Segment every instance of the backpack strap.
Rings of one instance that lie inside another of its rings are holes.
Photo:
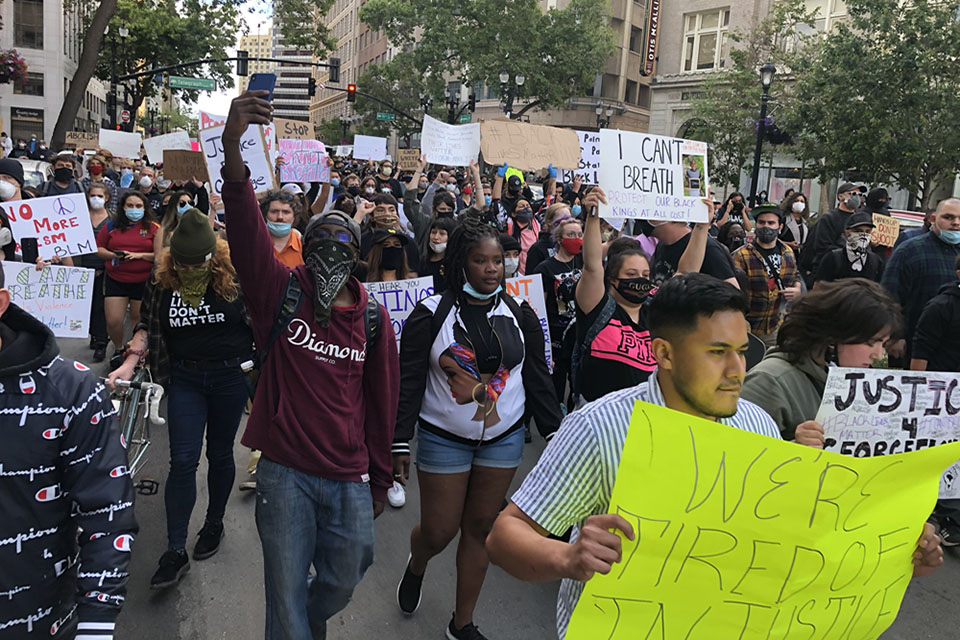
[[[368,348],[375,345],[380,333],[381,319],[380,305],[374,296],[368,294],[368,299],[365,311],[365,335]]]
[[[608,294],[599,315],[587,330],[583,341],[576,344],[573,351],[570,370],[573,405],[579,402],[582,379],[580,375],[580,370],[583,360],[583,356],[586,350],[611,319],[616,309],[617,304],[613,297]]]
[[[276,313],[275,318],[266,342],[259,358],[261,366],[264,364],[272,346],[297,314],[303,302],[304,294],[301,284],[293,271],[291,271],[288,280],[283,300]]]
[[[441,329],[446,318],[454,305],[456,298],[456,294],[448,289],[443,293],[431,320],[431,336],[430,345],[432,346]]]

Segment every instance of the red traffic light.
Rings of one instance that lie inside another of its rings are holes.
[[[354,102],[356,99],[356,92],[357,88],[355,84],[348,84],[347,89],[347,102]]]

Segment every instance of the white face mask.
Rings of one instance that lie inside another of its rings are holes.
[[[376,192],[375,191],[374,187],[368,187],[364,190],[367,195],[372,195]]]
[[[11,199],[15,196],[17,189],[14,185],[4,180],[0,180],[0,201],[7,201]]]
[[[505,258],[504,263],[505,271],[507,277],[512,277],[517,271],[519,267],[519,258]]]
[[[90,196],[89,200],[90,208],[98,210],[104,208],[105,204],[105,198],[100,196]]]
[[[147,176],[143,176],[139,182],[140,186],[145,189],[149,189],[153,186],[153,181],[151,177]]]
[[[805,209],[805,203],[800,201],[795,201],[792,205],[793,212],[798,213],[802,213]]]
[[[429,245],[432,251],[436,253],[440,254],[445,252],[447,246],[447,242],[440,243],[436,243],[430,242]]]

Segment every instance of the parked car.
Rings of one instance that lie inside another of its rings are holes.
[[[38,187],[44,182],[52,178],[52,164],[44,161],[21,158],[17,158],[24,170],[24,180],[25,186]]]

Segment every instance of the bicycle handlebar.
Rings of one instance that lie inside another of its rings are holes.
[[[120,388],[133,388],[142,390],[146,393],[145,402],[148,407],[150,421],[157,425],[164,425],[166,421],[165,418],[159,415],[159,406],[165,391],[161,385],[145,381],[139,382],[117,379],[113,383]]]

